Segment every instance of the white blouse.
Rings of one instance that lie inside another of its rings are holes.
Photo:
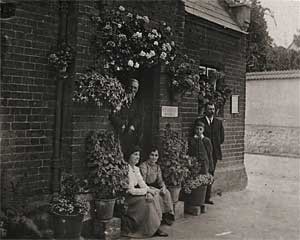
[[[130,193],[132,195],[145,195],[147,192],[149,188],[144,181],[139,168],[135,166],[132,168],[129,164],[129,182],[128,193]],[[138,186],[140,187],[137,187]]]

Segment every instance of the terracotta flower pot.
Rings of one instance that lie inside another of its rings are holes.
[[[83,215],[61,215],[56,213],[52,213],[53,221],[53,225],[54,237],[57,239],[79,239],[81,236],[82,225]]]
[[[107,220],[112,218],[113,216],[115,203],[116,199],[97,199],[96,201],[95,199],[96,214],[96,218],[100,220]]]
[[[192,190],[191,194],[186,194],[185,197],[185,203],[190,206],[200,206],[204,204],[205,200],[206,193],[207,187],[207,185],[204,185]]]
[[[169,186],[167,187],[170,193],[173,203],[174,203],[178,202],[179,198],[180,190],[181,192],[181,187],[179,186]]]

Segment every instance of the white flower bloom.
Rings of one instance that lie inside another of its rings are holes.
[[[168,26],[166,29],[169,33],[171,31],[171,27]]]
[[[173,41],[171,41],[171,46],[175,47],[173,46],[175,46],[175,42]]]
[[[122,27],[122,24],[119,24],[117,25],[119,29],[120,28]]]
[[[148,36],[150,40],[154,39],[155,37],[155,35],[154,35],[150,33],[149,32]]]
[[[149,59],[153,56],[149,53],[147,53],[146,56],[147,59]]]
[[[140,66],[138,62],[136,62],[134,66],[134,68],[139,68],[139,66]]]
[[[158,46],[158,41],[154,41],[154,43],[152,43],[156,46]]]
[[[139,55],[143,57],[146,56],[146,53],[142,50]]]
[[[123,6],[119,6],[119,10],[121,11],[125,11],[125,8]]]
[[[166,58],[167,54],[164,52],[162,52],[160,56],[160,58],[164,60]]]
[[[166,46],[169,52],[170,50],[171,52],[172,48],[171,45],[168,43],[167,42]]]
[[[144,16],[143,18],[146,23],[149,23],[150,21],[148,17],[149,16]]]
[[[131,60],[128,61],[128,66],[133,67],[134,66],[134,62]]]
[[[163,51],[166,51],[167,49],[167,47],[165,43],[163,43],[162,48]]]
[[[134,38],[142,38],[142,32],[135,32],[133,35]]]
[[[154,50],[151,50],[150,53],[151,56],[155,56],[156,54]]]
[[[152,33],[155,35],[158,35],[158,31],[156,29],[152,29]]]

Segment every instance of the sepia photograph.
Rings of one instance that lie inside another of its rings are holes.
[[[300,240],[300,0],[0,0],[1,67],[0,74],[0,239],[103,240],[161,239],[172,240]]]

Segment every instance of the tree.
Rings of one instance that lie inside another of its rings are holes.
[[[297,47],[300,47],[300,29],[298,29],[296,34],[294,34],[293,39],[293,41]]]
[[[262,71],[266,70],[267,58],[268,53],[272,47],[273,39],[269,35],[267,29],[267,25],[266,21],[264,17],[267,12],[271,13],[270,9],[266,8],[263,8],[258,0],[251,0],[251,20],[250,25],[248,30],[249,34],[248,34],[247,57],[247,72]]]

